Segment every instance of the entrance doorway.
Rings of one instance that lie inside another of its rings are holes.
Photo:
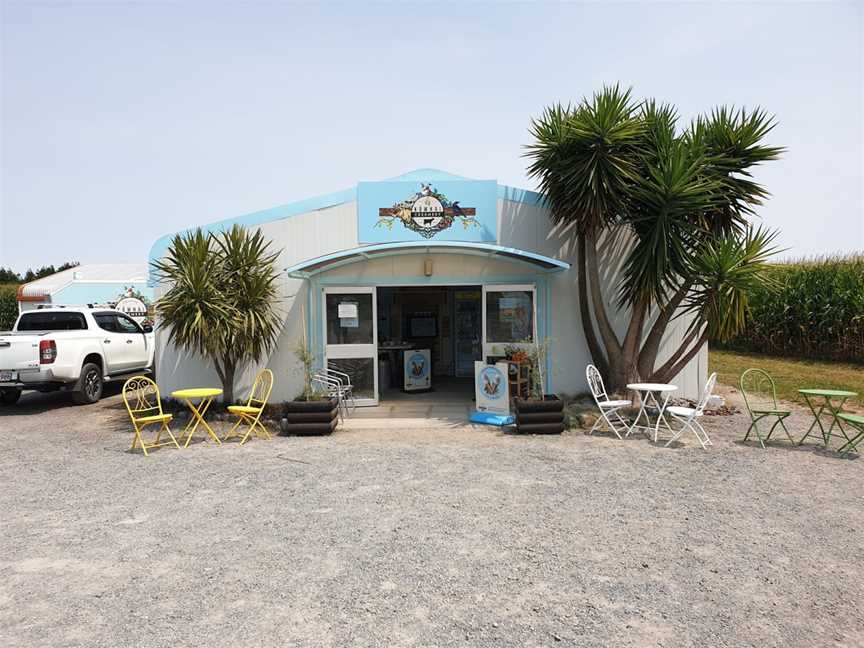
[[[479,285],[365,286],[327,286],[323,290],[324,365],[350,375],[357,405],[376,406],[380,401],[430,403],[454,403],[471,405],[474,397],[474,363],[479,360],[493,362],[503,359],[511,349],[532,345],[537,332],[536,286],[532,284],[488,284]]]
[[[473,397],[474,361],[482,359],[482,286],[396,286],[377,288],[377,320],[379,376],[379,392],[381,400],[418,401],[431,400],[421,394],[431,391],[437,401],[470,402]],[[419,364],[428,359],[429,367],[422,370],[429,372],[428,385],[412,379],[412,371],[420,371],[412,361],[416,357]]]

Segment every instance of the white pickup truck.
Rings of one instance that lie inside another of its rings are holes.
[[[61,390],[72,391],[74,400],[82,404],[95,403],[101,398],[104,382],[151,370],[154,362],[154,335],[149,324],[143,327],[122,312],[105,308],[65,306],[26,311],[19,316],[12,332],[0,332],[0,405],[11,405],[17,402],[23,390],[52,391]]]

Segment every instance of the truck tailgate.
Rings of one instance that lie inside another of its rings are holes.
[[[31,334],[27,335],[4,334],[0,332],[0,370],[11,370],[15,371],[39,367],[39,342],[40,336]]]

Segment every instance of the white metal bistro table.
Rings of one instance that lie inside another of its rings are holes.
[[[630,435],[634,429],[638,428],[644,431],[654,430],[653,440],[656,444],[661,419],[669,431],[673,430],[664,416],[664,412],[672,392],[678,389],[676,385],[660,383],[632,383],[627,385],[628,389],[640,392],[641,396],[641,405],[637,415],[628,431],[626,436]],[[651,400],[657,409],[657,421],[652,425],[646,406]],[[639,422],[643,415],[648,425],[640,425]],[[664,395],[662,403],[657,399],[660,394]]]

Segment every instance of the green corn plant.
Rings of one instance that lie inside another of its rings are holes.
[[[769,273],[775,286],[774,290],[755,289],[750,296],[750,307],[745,328],[725,343],[717,338],[716,343],[730,348],[779,355],[807,358],[864,362],[864,256],[850,255],[797,260],[770,266]]]

